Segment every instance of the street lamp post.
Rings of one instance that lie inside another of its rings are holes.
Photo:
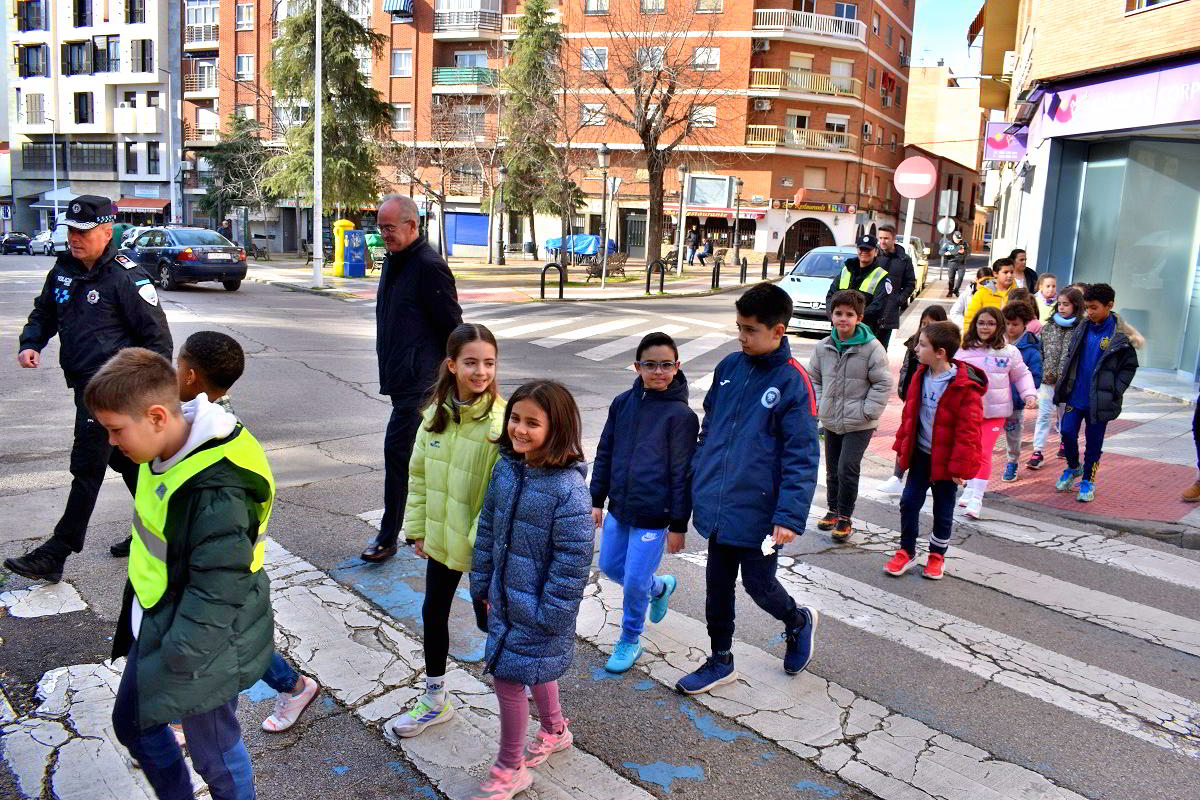
[[[318,0],[315,4],[315,54],[313,160],[314,164],[313,187],[313,201],[314,229],[316,244],[313,250],[313,267],[312,284],[314,288],[323,288],[324,253],[323,216],[323,45],[323,16],[322,12],[323,0]]]
[[[739,232],[740,216],[741,194],[744,184],[743,179],[737,178],[735,183],[736,187],[735,220],[733,233],[734,241],[733,260],[735,264],[740,264],[740,239]]]
[[[44,118],[51,123],[51,131],[52,147],[51,151],[52,161],[52,184],[53,206],[53,216],[50,223],[47,227],[52,231],[56,228],[59,204],[58,197],[58,184],[56,151],[57,149],[55,128],[56,130],[56,123],[54,119],[49,117]]]
[[[598,151],[598,163],[602,171],[602,209],[600,231],[602,254],[602,278],[601,289],[605,288],[607,272],[608,249],[607,222],[608,169],[610,164],[611,151],[606,144],[602,144]]]
[[[502,165],[499,169],[500,181],[500,187],[497,193],[497,219],[496,224],[497,228],[496,239],[497,251],[496,264],[502,266],[506,264],[504,246],[504,208],[503,191],[506,186],[507,167]]]
[[[680,198],[679,217],[677,227],[677,275],[682,275],[683,270],[685,225],[686,197],[686,180],[689,169],[686,164],[681,164],[677,167],[680,183]]]

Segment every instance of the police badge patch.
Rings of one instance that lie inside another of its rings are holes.
[[[95,304],[99,302],[100,296],[99,292],[96,290],[90,290],[86,295],[86,299],[89,304]]]
[[[139,287],[138,293],[147,303],[153,306],[157,306],[159,302],[159,298],[153,285],[148,283]]]
[[[132,269],[137,266],[135,262],[122,255],[116,255],[116,261],[126,270]]]

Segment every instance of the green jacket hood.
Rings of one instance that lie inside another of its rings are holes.
[[[876,338],[868,326],[861,322],[857,324],[854,332],[848,340],[843,341],[838,338],[836,328],[831,333],[831,341],[836,349],[840,352],[851,346],[864,345]]]

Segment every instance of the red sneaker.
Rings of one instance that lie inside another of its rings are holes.
[[[895,576],[901,576],[916,564],[916,560],[903,549],[899,549],[885,567],[885,571],[889,574]]]
[[[936,553],[930,553],[923,573],[923,577],[934,580],[941,580],[944,576],[944,556]]]

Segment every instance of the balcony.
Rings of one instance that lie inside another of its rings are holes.
[[[519,34],[519,21],[523,15],[521,14],[504,14],[502,20],[502,26],[501,33],[503,39],[515,39]],[[557,8],[550,11],[549,20],[554,23],[561,23],[560,11]]]
[[[220,141],[220,133],[218,128],[206,128],[199,127],[192,123],[183,122],[183,131],[184,147],[193,147],[210,145],[214,145]]]
[[[783,9],[756,9],[753,28],[757,30],[765,30],[819,37],[828,37],[857,42],[865,46],[866,36],[866,25],[863,21],[829,15]]]
[[[469,11],[436,11],[434,17],[434,31],[433,36],[434,40],[455,41],[490,40],[498,37],[502,27],[502,16],[499,12],[484,10],[471,10]]]
[[[219,32],[219,24],[207,24],[203,25],[185,25],[184,50],[195,50],[214,49],[218,48]]]
[[[856,147],[856,136],[846,133],[798,128],[788,128],[772,125],[747,125],[746,145],[753,147],[782,147],[809,151],[853,153]]]
[[[495,94],[499,79],[499,70],[480,67],[435,67],[433,71],[433,82],[432,93],[437,94],[456,94],[479,95]]]
[[[152,107],[143,108],[129,107],[118,107],[113,109],[113,132],[119,134],[158,134],[163,131],[164,117],[165,112],[161,109]]]
[[[446,180],[446,190],[448,195],[464,197],[481,197],[485,191],[485,185],[481,177],[475,175],[459,173],[453,173]]]
[[[752,68],[750,79],[750,88],[752,93],[796,92],[862,99],[862,82],[858,79],[850,77],[836,76],[798,69],[780,69]]]
[[[218,98],[217,76],[215,64],[208,63],[204,69],[196,68],[194,60],[184,59],[183,64],[182,87],[184,99],[214,99]]]

